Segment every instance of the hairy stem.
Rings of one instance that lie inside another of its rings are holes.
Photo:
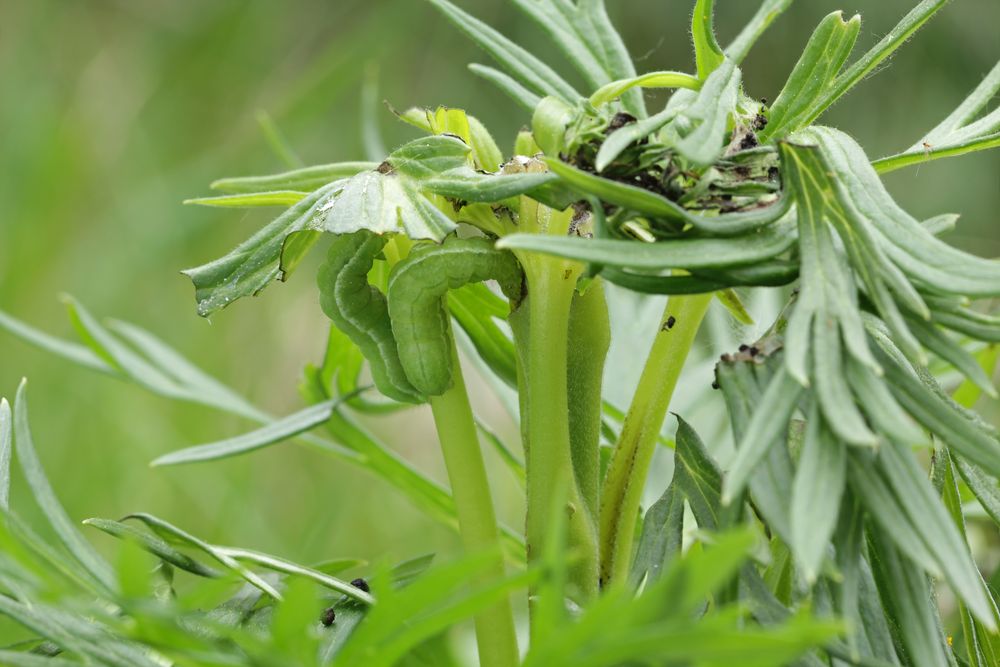
[[[457,510],[461,538],[466,551],[470,553],[494,552],[496,558],[495,565],[485,578],[495,580],[504,577],[504,564],[498,527],[477,432],[458,358],[453,344],[453,386],[442,395],[431,398],[430,402]],[[481,667],[513,667],[520,662],[512,609],[509,599],[505,600],[481,612],[474,618]]]
[[[568,390],[568,341],[570,314],[580,267],[574,263],[552,258],[535,257],[524,263],[529,291],[526,305],[528,309],[527,340],[519,339],[519,346],[527,345],[525,377],[527,393],[525,416],[527,427],[527,518],[526,532],[529,564],[541,558],[550,539],[555,539],[548,524],[552,507],[566,507],[570,551],[575,559],[569,568],[569,583],[581,600],[594,596],[597,588],[597,551],[596,526],[575,478],[570,434]],[[565,499],[554,498],[554,493],[565,493]]]
[[[626,581],[631,562],[637,515],[648,471],[671,399],[682,369],[713,296],[706,294],[670,297],[615,449],[602,490],[600,520],[600,578],[602,586]]]
[[[609,315],[602,282],[599,278],[594,280],[583,294],[575,293],[571,309],[568,338],[568,402],[571,454],[577,484],[587,510],[596,526],[598,514],[600,485],[600,453],[599,449],[602,408],[603,371],[610,343],[610,328]]]

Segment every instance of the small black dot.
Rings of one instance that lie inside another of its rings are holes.
[[[669,316],[665,323],[664,322],[663,330],[668,331],[674,327],[676,323],[676,318],[673,316]]]
[[[336,615],[334,609],[332,607],[325,609],[321,618],[321,622],[324,627],[330,627],[334,623],[336,619]]]
[[[370,592],[370,587],[366,580],[362,578],[358,578],[351,581],[351,585],[367,593]]]

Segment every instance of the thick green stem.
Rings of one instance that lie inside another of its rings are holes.
[[[600,520],[600,574],[602,586],[626,581],[631,562],[637,515],[649,468],[669,405],[680,374],[712,298],[712,294],[670,297],[617,444],[602,490]]]
[[[465,550],[470,553],[493,552],[496,558],[495,566],[485,575],[485,579],[494,580],[504,577],[504,562],[500,544],[500,536],[477,432],[458,358],[453,345],[453,386],[441,396],[432,397],[430,401],[451,486],[457,509],[460,533]],[[475,625],[481,667],[513,667],[520,662],[512,609],[509,599],[503,601],[479,613],[475,618]]]
[[[569,422],[571,453],[578,488],[593,522],[596,527],[599,508],[600,478],[600,433],[603,403],[602,399],[603,373],[611,336],[608,309],[601,280],[597,277],[583,294],[575,293],[571,308],[568,339],[568,366],[567,373]]]
[[[579,275],[579,266],[561,260],[535,257],[525,262],[528,290],[527,302],[521,306],[528,308],[527,340],[518,339],[519,346],[527,345],[524,373],[527,393],[524,418],[527,425],[527,519],[526,532],[529,564],[541,558],[552,535],[549,520],[553,506],[565,506],[568,516],[568,543],[574,559],[569,568],[569,582],[575,596],[585,599],[595,595],[597,587],[597,549],[596,526],[575,479],[570,435],[567,379],[568,363],[567,359],[570,312]],[[565,499],[554,498],[554,493],[565,493]]]

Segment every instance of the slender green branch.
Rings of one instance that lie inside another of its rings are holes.
[[[617,443],[602,491],[600,521],[600,575],[602,585],[627,580],[634,538],[636,518],[646,478],[662,425],[680,374],[713,295],[704,294],[670,298]]]
[[[486,575],[491,581],[504,577],[504,564],[498,527],[475,423],[456,351],[452,345],[454,386],[440,396],[432,397],[430,401],[453,494],[456,503],[460,532],[464,547],[469,553],[496,552],[496,566]],[[519,656],[512,609],[509,599],[479,613],[474,619],[481,667],[512,667],[518,664]]]

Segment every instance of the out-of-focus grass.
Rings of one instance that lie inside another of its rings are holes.
[[[97,313],[134,321],[157,332],[199,363],[276,412],[296,408],[299,368],[321,354],[325,327],[308,269],[254,301],[238,304],[207,322],[195,316],[192,289],[177,271],[220,255],[264,221],[261,215],[183,208],[181,199],[203,193],[213,177],[280,170],[255,121],[258,110],[268,111],[305,162],[322,162],[361,157],[359,93],[366,65],[379,63],[380,94],[397,107],[443,104],[471,109],[507,144],[528,119],[518,108],[465,70],[467,61],[488,61],[426,4],[415,0],[213,0],[209,2],[0,0],[0,308],[52,331],[69,331],[55,295],[70,291]],[[74,517],[152,510],[216,542],[239,543],[303,559],[353,555],[372,558],[449,548],[453,543],[378,481],[313,453],[285,444],[243,459],[197,467],[151,470],[146,462],[171,449],[240,432],[246,425],[205,411],[173,404],[69,366],[0,334],[0,393],[11,395],[22,374],[31,377],[36,437],[54,484]],[[966,0],[949,7],[881,72],[828,114],[826,121],[857,135],[875,156],[907,147],[954,107],[1000,57],[1000,7],[995,0]],[[951,241],[982,254],[1000,255],[1000,151],[895,173],[887,180],[896,194],[921,216],[954,210],[965,217]],[[858,10],[866,17],[859,49],[871,44],[914,4],[914,0],[855,0],[846,7],[830,0],[795,4],[752,53],[744,75],[749,93],[774,99],[814,23],[833,9]],[[686,26],[690,1],[624,0],[608,4],[644,70],[691,68]],[[463,5],[542,54],[552,54],[543,37],[502,1],[466,0]],[[406,456],[441,476],[433,435],[424,420],[394,437]],[[728,38],[758,3],[730,0],[720,4],[719,31]],[[386,111],[380,118],[389,146],[413,135]],[[516,506],[504,513],[519,526]]]

